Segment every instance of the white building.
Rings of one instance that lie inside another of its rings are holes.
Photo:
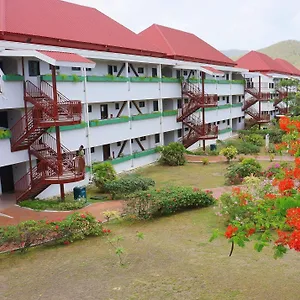
[[[200,39],[192,34],[158,25],[154,25],[137,35],[96,10],[58,0],[0,0],[6,16],[0,23],[0,127],[0,179],[0,194],[16,191],[19,200],[36,196],[42,198],[59,194],[59,187],[71,191],[74,186],[89,183],[91,163],[110,159],[118,172],[132,169],[154,162],[158,157],[155,147],[182,140],[186,147],[193,149],[221,139],[229,138],[234,130],[242,129],[244,125],[244,113],[242,109],[244,98],[244,82],[242,74],[246,69],[237,68],[234,62]],[[86,179],[75,154],[81,144],[85,147]],[[48,11],[42,18],[38,18],[40,11]],[[58,147],[57,138],[63,146]]]

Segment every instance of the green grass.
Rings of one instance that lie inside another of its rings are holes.
[[[82,201],[78,201],[72,200],[72,201],[46,200],[32,199],[34,200],[27,200],[23,201],[19,204],[21,207],[25,207],[30,208],[36,210],[53,210],[58,211],[73,210],[82,208],[89,204],[87,203],[89,202]]]
[[[31,249],[26,255],[10,254],[0,256],[0,299],[11,300],[28,299],[59,300],[103,299],[126,300],[171,299],[232,300],[299,299],[299,285],[300,265],[299,254],[291,251],[282,260],[274,260],[272,256],[273,250],[268,248],[261,253],[254,252],[252,244],[243,249],[236,248],[232,257],[228,257],[230,246],[225,238],[221,238],[211,243],[207,242],[215,227],[223,228],[222,222],[215,216],[213,208],[204,208],[146,222],[121,222],[108,225],[114,236],[121,235],[125,239],[120,243],[125,250],[125,267],[119,266],[117,257],[105,238],[92,238],[66,246]],[[144,232],[144,240],[137,241],[136,232]]]
[[[211,163],[207,165],[204,165],[200,163],[189,163],[183,166],[173,167],[164,166],[158,165],[151,166],[140,169],[137,173],[143,176],[151,178],[156,181],[156,186],[160,187],[172,185],[188,186],[197,187],[202,189],[209,188],[220,187],[225,185],[225,180],[224,175],[228,166],[226,162],[220,163]],[[260,161],[261,165],[265,168],[271,164],[270,162]]]

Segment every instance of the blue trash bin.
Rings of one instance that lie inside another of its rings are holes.
[[[213,151],[215,151],[217,149],[216,144],[211,144],[210,146],[210,150]]]
[[[85,199],[86,201],[87,197],[86,192],[86,187],[74,187],[73,191],[74,199],[75,200]]]

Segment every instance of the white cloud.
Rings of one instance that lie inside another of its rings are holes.
[[[227,49],[257,49],[265,47],[282,40],[291,39],[299,39],[298,29],[300,24],[300,0],[294,0],[252,0],[248,1],[234,0],[229,0],[225,1],[221,0],[208,1],[200,0],[189,0],[185,1],[179,0],[109,0],[66,0],[66,1],[88,6],[94,7],[135,32],[139,32],[151,25],[155,23],[191,32],[215,47],[220,50]]]

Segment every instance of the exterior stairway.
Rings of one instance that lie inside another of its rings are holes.
[[[285,90],[277,86],[276,91],[278,93],[278,97],[274,102],[274,107],[278,109],[280,114],[284,114],[284,115],[288,113],[288,109],[285,107],[280,106],[279,104],[288,96],[288,92]]]
[[[269,93],[259,93],[259,90],[254,87],[252,83],[248,83],[245,87],[245,93],[247,93],[251,95],[250,99],[245,100],[242,110],[250,116],[252,117],[251,126],[257,124],[267,123],[270,122],[270,115],[264,115],[257,112],[253,105],[259,102],[259,106],[261,101],[267,101],[271,98],[271,94]]]
[[[42,90],[27,80],[25,86],[25,101],[31,104],[32,108],[28,109],[23,116],[11,129],[12,136],[11,141],[11,147],[12,151],[16,151],[28,149],[30,153],[36,157],[40,162],[19,180],[15,184],[15,190],[18,202],[35,197],[44,190],[51,184],[61,184],[79,181],[84,179],[85,171],[84,159],[80,157],[76,157],[76,155],[62,145],[58,149],[56,139],[46,131],[53,126],[57,126],[77,124],[81,123],[81,105],[80,101],[71,101],[58,92],[57,99],[58,106],[55,103],[51,93],[48,91],[53,88],[48,84],[42,86]]]
[[[217,95],[212,95],[204,94],[203,98],[202,92],[197,86],[188,82],[182,82],[182,95],[190,100],[188,102],[183,104],[182,108],[178,110],[177,122],[181,122],[189,128],[189,132],[182,137],[182,142],[186,149],[195,143],[200,140],[215,139],[218,137],[218,127],[214,125],[208,125],[203,123],[200,118],[196,118],[193,114],[199,109],[203,109],[207,107],[217,107],[218,97]]]

